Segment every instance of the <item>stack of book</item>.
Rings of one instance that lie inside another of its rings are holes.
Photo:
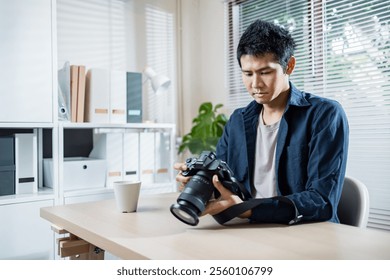
[[[87,70],[85,65],[69,65],[68,61],[63,69],[59,69],[59,114],[60,120],[68,120],[79,123],[85,122],[102,123],[138,123],[142,122],[142,73],[93,68]]]
[[[71,122],[84,122],[85,118],[84,119],[85,105],[85,99],[86,77],[86,67],[83,65],[70,65],[70,94],[71,106],[70,110],[71,114]]]

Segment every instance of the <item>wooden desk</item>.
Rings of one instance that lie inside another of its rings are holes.
[[[390,233],[382,231],[359,228],[327,222],[293,225],[295,226],[273,225],[259,225],[249,224],[239,219],[233,221],[227,226],[221,226],[210,216],[201,217],[198,226],[194,227],[185,224],[176,219],[169,211],[170,205],[175,202],[178,194],[167,194],[140,196],[138,212],[134,213],[121,213],[117,212],[114,200],[42,208],[40,212],[41,217],[77,236],[123,259],[278,259],[390,259]]]

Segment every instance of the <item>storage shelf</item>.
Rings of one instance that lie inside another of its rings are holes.
[[[68,191],[64,191],[64,196],[65,198],[70,197],[87,195],[102,194],[108,193],[112,193],[114,189],[110,188],[102,187],[101,188],[97,188],[91,189],[92,188],[86,189],[81,189]]]
[[[64,198],[79,196],[89,195],[102,194],[113,193],[113,188],[109,187],[103,187],[99,188],[80,189],[74,190],[64,191]],[[144,183],[141,187],[141,193],[154,193],[159,192],[162,190],[166,190],[163,192],[172,192],[175,188],[175,182],[167,182],[163,183]]]
[[[14,204],[19,203],[47,200],[54,200],[55,198],[54,192],[52,188],[48,188],[44,187],[45,188],[39,188],[38,193],[22,194],[8,195],[4,196],[0,196],[0,205]]]
[[[145,183],[142,185],[141,186],[141,194],[153,194],[160,193],[175,192],[177,188],[176,185],[176,181],[172,181],[174,182],[153,183]]]
[[[171,129],[175,128],[175,124],[167,123],[126,123],[122,124],[118,123],[99,123],[101,124],[93,123],[89,123],[83,122],[85,123],[63,122],[59,122],[59,126],[63,128],[85,129],[88,128],[109,128],[113,129],[117,128],[130,129],[134,128],[135,129],[162,129],[166,128]]]
[[[20,129],[27,128],[25,129],[43,128],[54,128],[56,124],[52,123],[8,123],[0,122],[0,127],[1,129],[6,128],[11,128]]]

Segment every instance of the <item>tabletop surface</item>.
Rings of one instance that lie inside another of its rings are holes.
[[[390,233],[378,230],[360,228],[327,222],[299,224],[291,226],[275,224],[249,224],[246,220],[236,219],[223,226],[218,224],[211,216],[201,217],[198,226],[186,225],[178,220],[170,213],[169,208],[171,204],[176,202],[177,192],[168,194],[146,195],[140,197],[138,208],[136,213],[119,213],[116,208],[115,200],[108,200],[41,208],[40,213],[41,217],[83,239],[123,259],[221,259],[328,259],[390,259]]]

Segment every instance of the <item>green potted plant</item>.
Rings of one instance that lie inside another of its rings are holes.
[[[183,136],[181,145],[179,146],[178,153],[182,153],[187,150],[194,155],[199,155],[203,151],[215,151],[217,143],[219,139],[222,135],[224,126],[227,122],[227,118],[225,114],[216,112],[224,105],[218,103],[214,108],[212,102],[205,102],[200,105],[198,112],[198,116],[194,118],[192,122],[193,126],[190,132]]]

